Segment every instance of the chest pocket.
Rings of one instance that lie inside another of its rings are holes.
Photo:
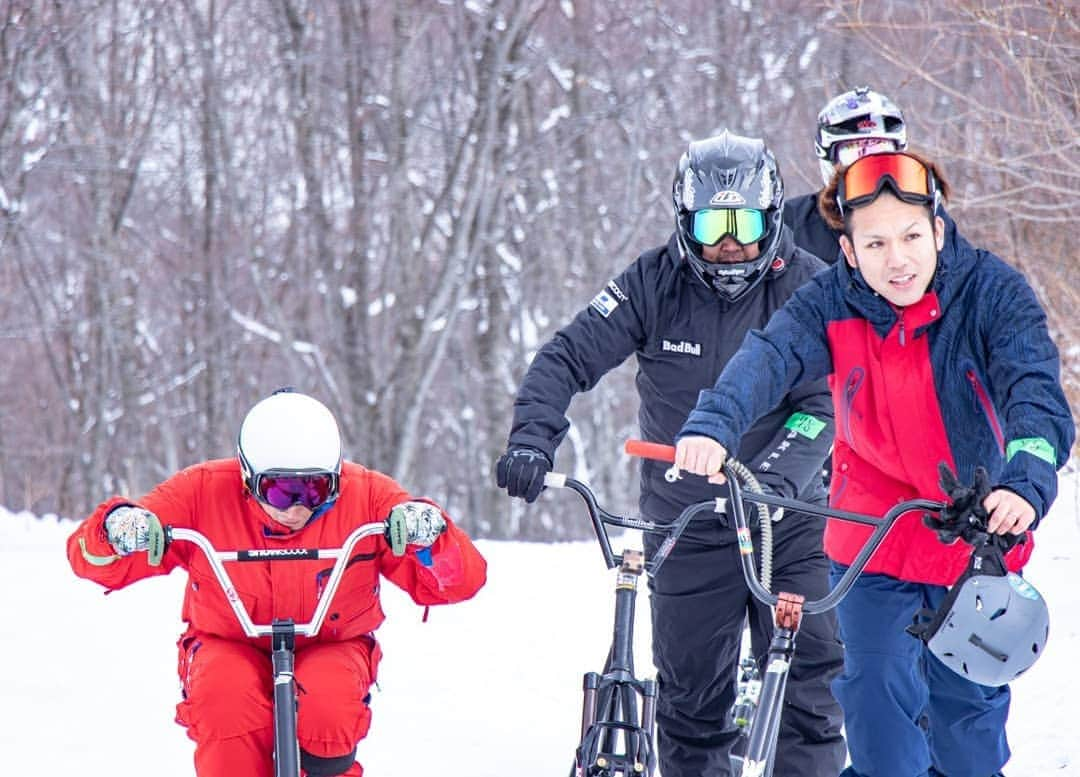
[[[185,598],[184,616],[196,630],[231,639],[241,639],[245,637],[243,630],[218,580],[209,572],[193,569],[189,573],[189,578]],[[233,594],[238,598],[244,609],[255,623],[264,622],[270,615],[259,611],[259,598],[252,593],[236,588]],[[228,570],[231,576],[234,570]]]
[[[340,584],[329,605],[328,613],[321,630],[321,637],[332,640],[352,638],[372,630],[383,617],[379,605],[379,577],[375,554],[368,552],[354,552],[347,565]],[[316,597],[319,601],[326,593],[326,588],[333,567],[328,565],[315,573]]]

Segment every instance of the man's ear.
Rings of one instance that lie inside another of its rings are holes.
[[[839,238],[840,247],[850,267],[854,268],[858,268],[857,260],[852,242],[846,234],[842,234]]]
[[[945,227],[943,219],[939,216],[935,216],[934,221],[934,232],[936,248],[939,253],[943,248]]]

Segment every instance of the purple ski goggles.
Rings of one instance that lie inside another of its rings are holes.
[[[258,499],[279,510],[286,510],[297,504],[313,510],[337,496],[338,488],[338,476],[332,473],[323,472],[311,474],[278,474],[268,473],[258,476],[255,483],[254,493]]]

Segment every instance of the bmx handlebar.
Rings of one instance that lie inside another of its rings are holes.
[[[606,527],[607,525],[666,535],[655,554],[645,562],[645,572],[651,576],[655,575],[682,533],[691,518],[701,512],[718,510],[719,505],[715,502],[703,502],[688,506],[674,522],[659,522],[636,517],[620,516],[606,510],[599,505],[592,490],[583,482],[573,479],[561,473],[550,472],[545,476],[544,485],[550,488],[566,488],[574,491],[584,500],[596,536],[600,544],[606,565],[610,570],[621,564],[621,558],[613,551]]]
[[[755,570],[750,529],[745,515],[744,501],[781,507],[787,510],[873,526],[872,533],[832,590],[821,599],[804,601],[802,609],[807,614],[821,613],[834,608],[846,595],[892,527],[903,514],[913,511],[939,512],[945,506],[942,502],[918,498],[901,502],[892,507],[884,516],[875,516],[835,509],[825,506],[753,491],[743,491],[741,483],[747,467],[729,458],[723,465],[730,495],[727,503],[738,533],[742,571],[751,592],[760,602],[773,606],[779,601],[778,595],[770,592],[762,585]],[[675,446],[631,440],[624,445],[627,454],[671,463],[675,461]],[[678,469],[672,467],[668,481],[678,477]],[[715,502],[703,502],[697,504],[711,507]]]
[[[165,528],[166,546],[176,541],[190,542],[199,548],[206,558],[245,634],[250,637],[274,636],[274,624],[255,624],[245,608],[224,565],[225,562],[242,562],[265,561],[276,562],[317,559],[336,559],[310,622],[295,625],[295,634],[313,638],[317,635],[327,614],[330,604],[343,576],[353,549],[362,539],[375,535],[387,536],[389,529],[388,520],[360,525],[347,537],[341,548],[329,549],[275,548],[228,551],[217,550],[205,535],[194,529],[170,526]]]

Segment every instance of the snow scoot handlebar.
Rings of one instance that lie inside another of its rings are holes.
[[[276,633],[274,624],[255,624],[243,605],[223,562],[277,562],[322,559],[336,559],[310,622],[292,625],[297,635],[314,638],[319,632],[344,573],[353,548],[364,538],[380,534],[390,539],[390,521],[381,521],[360,525],[347,538],[339,549],[276,548],[227,551],[216,550],[206,536],[194,529],[169,526],[165,528],[166,548],[174,541],[187,541],[200,548],[210,565],[211,569],[245,634],[252,638],[272,636]]]
[[[396,556],[403,555],[405,550],[405,522],[392,516],[390,520],[361,524],[346,539],[339,549],[271,548],[228,551],[216,550],[206,536],[197,530],[180,527],[165,526],[165,548],[178,541],[189,542],[197,546],[205,556],[244,633],[251,638],[271,636],[272,643],[271,664],[273,670],[275,747],[274,752],[275,777],[300,777],[300,754],[296,728],[297,706],[296,685],[294,676],[295,636],[315,637],[319,632],[355,547],[363,538],[382,534]],[[310,622],[297,624],[291,619],[277,619],[268,624],[256,624],[245,608],[224,566],[225,562],[280,562],[334,558],[334,564]]]

